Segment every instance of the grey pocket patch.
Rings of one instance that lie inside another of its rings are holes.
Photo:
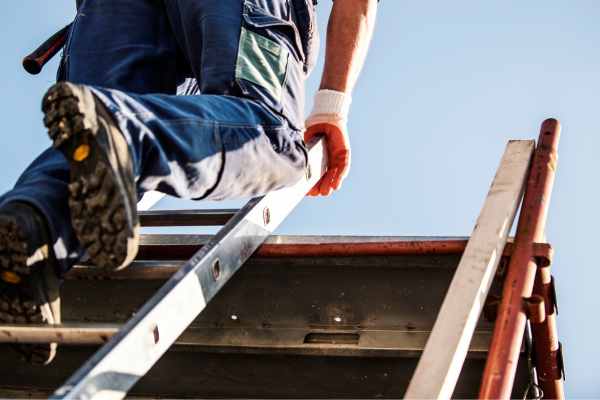
[[[241,28],[241,32],[236,65],[236,78],[244,79],[265,88],[271,92],[278,101],[281,101],[282,91],[282,86],[285,79],[287,66],[289,55],[288,51],[278,44],[270,40],[248,30]]]

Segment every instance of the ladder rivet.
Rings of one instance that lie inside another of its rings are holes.
[[[156,325],[154,325],[150,333],[150,340],[152,345],[156,345],[158,343],[159,339],[159,333],[158,326]]]
[[[308,180],[309,182],[312,176],[312,170],[310,162],[307,166],[306,175],[307,182]]]
[[[268,207],[266,207],[263,212],[264,224],[266,227],[270,222],[271,218],[270,213],[270,211]]]
[[[219,259],[215,259],[212,264],[212,271],[213,279],[215,282],[220,278],[221,274],[221,268]]]

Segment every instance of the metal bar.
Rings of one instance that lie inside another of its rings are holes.
[[[465,250],[436,320],[432,331],[405,395],[405,399],[450,399],[455,387],[488,292],[501,257],[515,216],[522,197],[534,147],[534,141],[510,141],[507,147],[470,239]]]
[[[362,257],[425,255],[458,255],[462,254],[467,244],[467,240],[452,240],[443,242],[429,241],[416,242],[412,241],[396,242],[354,242],[346,243],[342,242],[334,243],[282,243],[262,244],[251,257],[258,258],[287,258],[310,257]],[[155,260],[188,259],[200,249],[204,244],[141,244],[138,253],[137,260]]]
[[[142,307],[124,326],[54,393],[53,398],[92,398],[96,396],[115,398],[123,398],[131,388],[156,362],[168,349],[230,278],[265,239],[284,219],[326,171],[328,163],[328,151],[325,138],[321,136],[309,142],[308,173],[293,187],[272,192],[265,196],[251,200]]]
[[[305,260],[312,264],[324,262],[328,259],[336,258],[339,264],[342,260],[355,263],[368,257],[368,264],[375,267],[382,264],[377,262],[392,258],[416,256],[460,256],[467,244],[468,240],[460,237],[361,237],[334,236],[270,236],[255,252],[249,260],[286,258],[289,266],[302,264]],[[208,241],[211,236],[203,235],[142,235],[139,256],[128,268],[118,271],[105,271],[89,261],[79,262],[65,275],[64,279],[169,279],[183,264],[183,260],[188,259]],[[504,250],[504,255],[510,255],[512,243],[507,243]]]
[[[0,328],[0,343],[47,343],[87,345],[96,344],[103,344],[107,342],[109,338],[115,335],[123,324],[62,324],[58,325],[8,324],[3,324]]]
[[[287,244],[291,245],[308,244],[337,243],[343,244],[360,243],[404,242],[409,243],[413,243],[414,247],[428,246],[425,242],[431,242],[430,246],[437,248],[445,247],[452,242],[467,243],[469,236],[368,236],[300,235],[271,235],[262,243],[266,245],[279,244]],[[152,245],[169,244],[206,244],[212,237],[212,235],[176,234],[141,234],[139,243]]]
[[[360,357],[404,357],[415,358],[420,356],[430,332],[428,329],[417,330],[349,329],[332,328],[311,329],[294,327],[269,329],[259,326],[247,326],[232,328],[224,328],[191,326],[187,328],[175,342],[178,351],[186,348],[191,351],[249,354],[285,354]],[[123,324],[89,324],[33,325],[29,324],[15,325],[2,325],[0,332],[0,343],[54,343],[68,345],[102,345],[118,332]],[[481,359],[486,357],[491,339],[492,331],[477,331],[469,347],[469,357]],[[338,335],[352,335],[355,339],[355,343],[345,343],[339,340]],[[310,339],[315,336],[319,336],[318,342]]]
[[[234,209],[224,209],[222,210],[195,210],[143,211],[139,212],[140,221],[141,227],[178,226],[218,226],[225,225],[240,210]]]
[[[559,142],[561,127],[556,119],[548,119],[542,123],[540,134],[527,184],[511,257],[503,288],[502,300],[498,313],[490,353],[486,364],[479,399],[509,399],[515,376],[519,350],[522,342],[527,318],[521,304],[523,298],[529,298],[532,294],[537,267],[534,244],[545,242],[545,226],[558,156],[556,150]],[[548,351],[541,348],[534,342],[535,351]]]
[[[134,260],[128,267],[119,271],[108,271],[90,262],[80,263],[72,268],[64,277],[65,280],[110,280],[114,279],[127,280],[138,280],[142,279],[159,280],[169,280],[187,262],[183,260],[164,260],[140,261]]]

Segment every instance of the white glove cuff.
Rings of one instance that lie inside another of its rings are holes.
[[[337,91],[324,89],[326,90],[320,90],[315,93],[313,106],[308,118],[324,115],[333,116],[343,118],[347,118],[352,99],[350,95]]]

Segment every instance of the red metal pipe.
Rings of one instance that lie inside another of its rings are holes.
[[[522,299],[531,297],[537,269],[536,258],[534,254],[534,243],[545,242],[545,226],[558,156],[556,151],[561,131],[560,123],[554,119],[548,119],[542,123],[539,139],[530,170],[509,265],[503,287],[502,301],[497,318],[479,395],[479,399],[510,399],[527,317],[522,309]]]
[[[562,356],[557,334],[556,321],[556,314],[554,308],[554,292],[548,264],[538,269],[534,285],[533,293],[542,296],[545,302],[546,319],[541,323],[531,323],[532,334],[535,352],[535,356],[538,378],[538,383],[544,394],[544,399],[564,399],[563,379],[562,378]]]
[[[364,242],[303,243],[262,244],[251,257],[256,258],[275,258],[326,257],[359,257],[429,255],[459,255],[463,253],[468,240],[435,240],[433,241]],[[140,246],[137,257],[138,260],[185,259],[192,257],[202,246],[202,244],[149,244]]]

